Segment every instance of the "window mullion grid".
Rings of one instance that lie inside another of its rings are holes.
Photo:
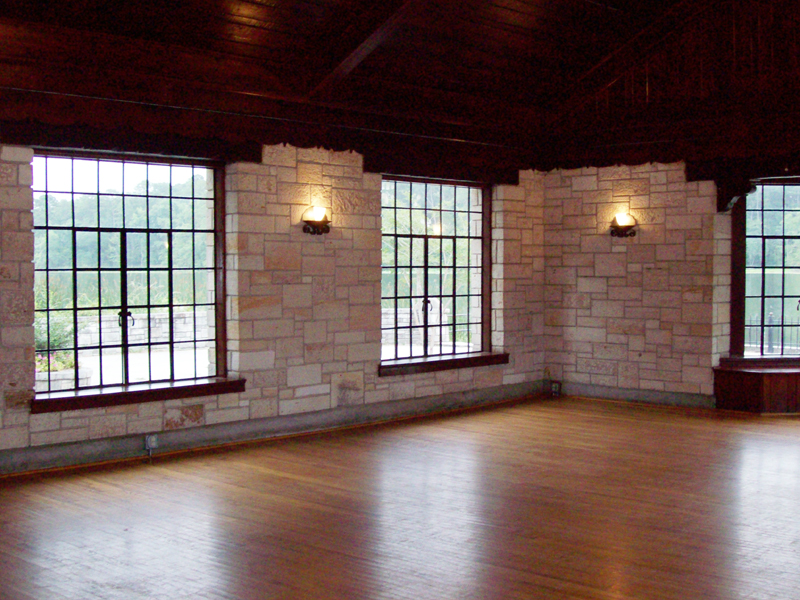
[[[400,338],[399,331],[399,300],[398,296],[399,284],[399,265],[398,261],[399,257],[399,239],[396,233],[397,229],[396,225],[397,221],[396,190],[396,185],[394,185],[394,204],[393,208],[395,225],[394,242],[394,292],[393,296],[394,320],[393,332],[394,338],[394,358],[399,358],[399,342]]]
[[[423,356],[428,357],[429,331],[429,313],[431,305],[429,294],[429,281],[428,266],[429,268],[428,251],[429,247],[427,233],[427,214],[426,216],[426,235],[421,240],[423,244],[423,304],[422,308],[423,314]]]

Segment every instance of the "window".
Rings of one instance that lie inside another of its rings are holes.
[[[219,184],[213,168],[197,164],[168,164],[130,160],[115,160],[47,155],[33,158],[34,224],[34,265],[36,392],[43,393],[90,390],[157,382],[190,382],[224,374],[224,348],[218,346],[220,299],[218,276],[221,266],[219,215],[215,205],[215,190]]]
[[[781,183],[765,180],[757,185],[755,191],[746,197],[745,222],[746,257],[744,307],[744,356],[773,356],[800,355],[800,183]]]
[[[431,359],[440,361],[489,351],[490,232],[486,224],[490,208],[489,188],[459,184],[397,179],[384,179],[382,190],[382,284],[381,311],[382,333],[382,366]]]

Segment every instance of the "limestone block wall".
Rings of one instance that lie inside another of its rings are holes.
[[[228,171],[228,276],[230,365],[248,380],[248,391],[243,395],[249,402],[251,417],[282,415],[331,409],[344,405],[363,404],[440,395],[537,380],[533,314],[538,293],[541,306],[541,288],[534,275],[534,255],[542,249],[535,246],[530,224],[534,221],[523,186],[501,186],[495,191],[493,324],[495,349],[512,352],[510,365],[391,377],[377,377],[380,354],[380,278],[381,274],[380,175],[363,172],[361,155],[352,153],[278,146],[265,147],[262,165],[238,164]],[[311,203],[332,209],[332,232],[322,236],[305,235],[300,226],[302,213]],[[544,279],[541,260],[539,278]]]
[[[683,163],[593,168],[535,174],[542,182],[541,197],[530,200],[544,204],[545,300],[545,364],[554,376],[565,380],[565,389],[596,390],[604,388],[705,395],[710,398],[713,392],[713,367],[729,347],[730,215],[717,213],[714,182],[686,182]],[[608,227],[616,212],[629,211],[639,222],[635,238],[611,238]]]
[[[34,339],[33,330],[33,277],[32,190],[32,175],[31,162],[33,154],[30,149],[6,146],[0,148],[0,308],[0,449],[29,445],[29,403],[33,396],[34,369],[33,354]]]

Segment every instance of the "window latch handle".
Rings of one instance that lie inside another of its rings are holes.
[[[124,315],[126,318],[130,317],[132,321],[131,326],[135,326],[135,320],[131,312],[129,311],[120,311],[118,314],[118,324],[121,328],[122,326],[122,319]]]

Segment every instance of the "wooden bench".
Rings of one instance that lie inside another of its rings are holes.
[[[714,391],[717,408],[758,413],[800,413],[800,362],[783,359],[756,359],[726,358],[721,360],[720,366],[714,369]]]

